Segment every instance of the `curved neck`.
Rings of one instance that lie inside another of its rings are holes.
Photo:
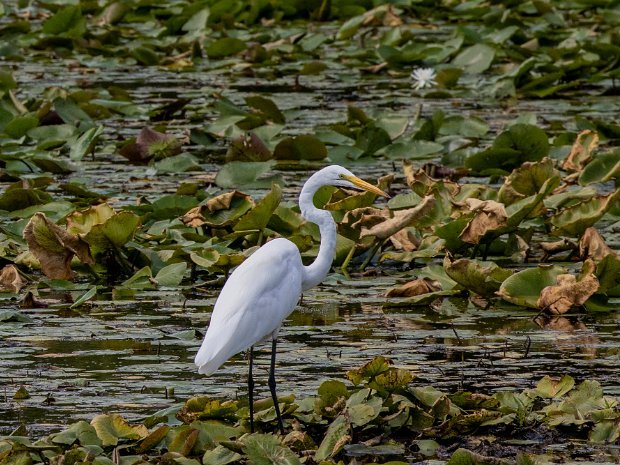
[[[334,257],[336,246],[336,225],[330,213],[314,206],[313,199],[316,192],[322,185],[319,180],[313,175],[304,185],[299,198],[299,204],[302,215],[305,219],[318,225],[321,239],[319,251],[315,260],[310,266],[304,266],[304,270],[302,282],[302,288],[304,291],[317,285],[323,280],[330,270]]]

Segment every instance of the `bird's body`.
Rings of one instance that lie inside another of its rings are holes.
[[[234,354],[248,349],[257,342],[276,336],[282,322],[292,311],[300,298],[302,290],[302,263],[298,249],[290,240],[279,238],[267,243],[256,251],[251,257],[240,265],[229,278],[216,303],[206,336],[195,360],[201,374],[210,375]],[[274,262],[274,257],[278,257],[278,267],[269,266]]]
[[[248,385],[250,396],[250,423],[253,431],[253,413],[252,346],[262,340],[272,338],[272,353],[269,383],[281,433],[283,428],[275,390],[275,353],[276,337],[284,319],[294,310],[302,292],[317,285],[325,278],[332,264],[336,245],[336,226],[331,214],[314,206],[313,198],[317,190],[325,185],[359,188],[381,195],[386,196],[381,190],[356,177],[350,171],[333,164],[321,170],[309,178],[302,188],[299,200],[302,216],[318,225],[321,235],[321,243],[317,257],[312,264],[304,267],[298,249],[291,241],[281,238],[275,239],[262,246],[236,269],[228,279],[216,302],[205,338],[195,358],[200,373],[210,375],[235,354],[250,348],[250,359]]]

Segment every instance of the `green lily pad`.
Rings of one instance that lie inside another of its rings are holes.
[[[567,272],[564,268],[556,266],[541,266],[530,268],[518,272],[507,278],[502,284],[497,294],[505,300],[514,304],[534,308],[538,308],[537,303],[541,292],[545,287],[557,284],[557,276]]]
[[[586,185],[598,182],[605,182],[614,179],[620,178],[620,150],[615,150],[613,152],[597,156],[590,162],[583,169],[579,177],[579,184]]]
[[[327,150],[323,142],[316,137],[311,135],[299,135],[294,137],[289,137],[284,139],[278,143],[274,150],[274,158],[278,160],[323,160],[327,155]]]
[[[345,416],[339,415],[329,426],[321,443],[315,455],[315,460],[320,461],[325,460],[338,454],[351,439],[351,425]]]
[[[142,439],[148,436],[148,430],[142,425],[138,425],[132,426],[121,416],[117,414],[101,414],[92,419],[91,424],[94,428],[98,437],[101,441],[102,446],[116,446],[121,439]]]
[[[466,289],[482,296],[494,296],[504,281],[513,274],[513,271],[499,267],[495,262],[485,262],[477,260],[461,259],[451,261],[447,256],[444,260],[444,268],[447,275]]]

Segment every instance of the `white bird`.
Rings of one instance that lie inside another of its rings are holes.
[[[276,412],[280,431],[283,435],[283,425],[276,395],[275,368],[276,340],[280,327],[287,316],[293,311],[303,292],[319,284],[329,272],[334,256],[336,244],[336,225],[330,212],[314,207],[313,198],[319,188],[326,185],[362,189],[382,196],[389,197],[378,188],[358,178],[341,166],[333,165],[324,168],[312,175],[303,186],[299,199],[299,205],[303,217],[319,226],[321,237],[319,252],[314,262],[308,266],[304,266],[298,249],[294,243],[284,238],[275,239],[265,244],[234,270],[228,279],[215,304],[207,332],[194,360],[200,374],[210,375],[232,356],[249,348],[249,368],[248,383],[251,431],[253,432],[253,388],[252,367],[253,345],[270,338],[272,342],[271,365],[268,383]]]

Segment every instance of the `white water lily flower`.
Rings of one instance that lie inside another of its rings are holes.
[[[435,80],[436,75],[436,71],[431,68],[416,68],[411,72],[411,77],[415,82],[414,87],[416,90],[421,89],[427,87],[431,87],[437,84]]]

